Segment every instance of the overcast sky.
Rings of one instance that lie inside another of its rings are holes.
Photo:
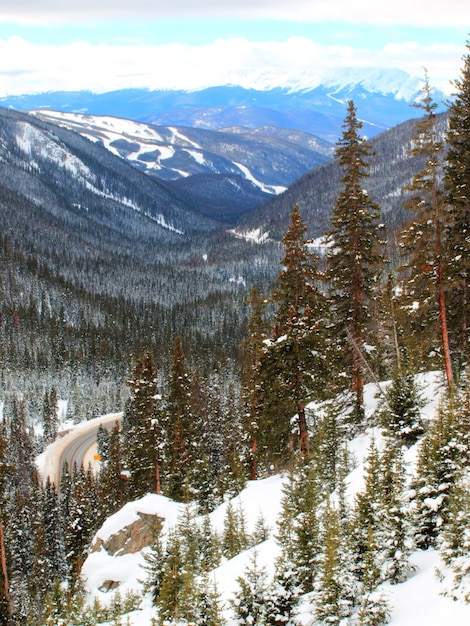
[[[274,86],[281,80],[299,86],[313,86],[318,77],[341,68],[357,67],[398,68],[420,77],[425,66],[432,84],[451,91],[450,81],[459,77],[470,29],[470,4],[469,0],[342,0],[78,0],[0,0],[0,96],[54,90],[89,89],[99,92],[126,87],[173,88],[192,89],[235,82],[254,87]]]

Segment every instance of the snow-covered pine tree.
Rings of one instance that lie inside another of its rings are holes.
[[[207,574],[203,574],[197,584],[197,622],[198,626],[221,626],[224,622],[222,614],[223,606],[217,586],[215,581],[211,581]]]
[[[319,560],[319,572],[315,587],[315,619],[322,624],[339,624],[352,613],[356,593],[355,584],[350,567],[350,558],[347,553],[348,545],[340,525],[339,514],[328,497],[322,517],[322,550]]]
[[[121,433],[119,423],[116,424],[107,438],[107,457],[101,459],[101,468],[98,477],[99,504],[100,518],[103,520],[114,513],[123,505],[126,498],[127,485],[123,475],[124,452],[122,448]]]
[[[374,530],[369,525],[367,547],[364,558],[364,574],[362,582],[362,592],[357,601],[359,605],[357,613],[358,626],[381,626],[387,624],[390,613],[390,607],[385,594],[377,589],[382,580],[381,575],[381,569],[377,562],[376,556],[379,551]]]
[[[165,495],[179,501],[188,501],[193,499],[191,485],[195,459],[193,458],[192,449],[194,430],[194,425],[190,401],[191,391],[191,376],[186,366],[185,357],[181,344],[180,338],[176,336],[173,347],[173,360],[168,385],[168,395],[165,410]]]
[[[311,591],[318,572],[318,561],[321,550],[321,545],[319,533],[319,508],[325,494],[322,487],[314,459],[307,464],[302,463],[289,473],[289,479],[284,490],[281,513],[278,523],[278,532],[277,539],[281,549],[280,565],[283,571],[295,571],[294,581],[288,585],[301,589],[302,593],[307,593]]]
[[[241,552],[247,549],[249,543],[249,539],[246,528],[245,515],[241,505],[237,510],[230,500],[227,505],[224,521],[222,540],[222,551],[224,556],[229,560]]]
[[[343,186],[334,206],[330,230],[327,234],[328,247],[327,253],[331,308],[330,316],[334,323],[336,337],[340,343],[338,354],[347,377],[346,383],[354,393],[351,420],[356,426],[364,422],[363,394],[364,380],[365,345],[370,335],[371,311],[378,295],[377,290],[385,262],[382,252],[383,242],[381,238],[382,226],[379,222],[380,208],[370,197],[363,185],[369,171],[369,160],[372,154],[370,144],[359,134],[363,124],[358,120],[355,104],[349,101],[342,136],[338,142],[335,158],[343,174],[341,181]]]
[[[122,423],[125,459],[124,464],[129,473],[129,496],[133,499],[140,497],[147,493],[160,493],[160,472],[159,445],[161,441],[161,425],[160,415],[157,408],[159,397],[157,393],[157,371],[152,353],[147,352],[141,357],[136,357],[134,368],[127,382],[130,392],[130,398],[126,406]]]
[[[237,625],[244,626],[248,624],[251,626],[262,626],[265,624],[266,608],[266,599],[268,588],[268,576],[265,568],[258,563],[258,555],[255,548],[250,556],[250,562],[243,575],[237,578],[238,588],[235,592],[232,604]]]
[[[392,380],[386,391],[379,410],[379,424],[386,429],[388,436],[394,438],[398,445],[403,444],[410,448],[424,432],[424,425],[420,414],[423,404],[414,374],[406,364],[394,369]]]
[[[381,523],[383,514],[382,507],[383,499],[382,495],[381,462],[379,453],[374,438],[371,442],[365,462],[365,468],[364,489],[356,495],[353,513],[352,526],[353,531],[352,540],[354,548],[355,574],[360,581],[365,577],[365,561],[368,557],[370,531],[377,533]],[[377,552],[374,556],[380,563],[382,567],[381,557]]]
[[[417,465],[416,477],[412,485],[414,490],[413,509],[413,523],[415,530],[415,542],[419,548],[426,549],[431,546],[435,546],[440,535],[448,522],[450,501],[454,487],[458,482],[462,472],[462,452],[459,445],[460,434],[456,417],[456,410],[455,400],[451,394],[439,409],[436,417],[429,426],[420,446]]]
[[[385,447],[380,456],[381,462],[381,488],[380,492],[382,500],[380,522],[376,535],[376,539],[380,546],[380,559],[382,563],[382,577],[394,584],[403,582],[413,570],[409,560],[411,549],[411,523],[409,511],[409,503],[405,495],[406,482],[405,471],[405,464],[401,447],[394,439],[387,438]]]

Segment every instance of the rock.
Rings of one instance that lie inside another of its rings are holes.
[[[126,554],[133,554],[152,544],[156,534],[161,530],[163,518],[155,514],[137,512],[138,519],[109,537],[105,541],[97,536],[92,546],[92,551],[95,552],[103,548],[112,556],[120,556]],[[114,581],[105,581],[105,583],[110,582]]]

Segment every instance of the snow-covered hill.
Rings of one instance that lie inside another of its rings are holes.
[[[273,564],[278,551],[275,536],[283,492],[287,484],[286,476],[274,475],[264,479],[248,483],[246,487],[236,498],[224,503],[209,515],[213,528],[222,533],[227,509],[231,504],[236,511],[241,507],[245,515],[247,530],[252,533],[261,514],[270,530],[269,539],[229,560],[224,559],[221,565],[211,573],[225,605],[225,618],[227,626],[233,626],[235,622],[230,607],[230,600],[237,588],[237,577],[244,574],[255,551],[260,568],[264,567],[270,576],[273,572]],[[391,626],[441,626],[445,625],[466,626],[470,623],[470,605],[451,599],[444,594],[446,581],[436,577],[436,567],[445,575],[446,569],[435,549],[417,551],[410,557],[416,571],[404,582],[396,585],[383,584],[381,589],[387,596],[392,607],[390,622]],[[105,593],[99,590],[105,580],[120,581],[120,593],[130,590],[142,591],[142,581],[145,577],[143,553],[111,556],[102,548],[89,556],[84,565],[83,576],[90,598],[99,597],[104,603],[109,602],[113,592]],[[125,505],[120,511],[107,520],[96,537],[105,540],[133,522],[140,512],[157,514],[164,519],[163,534],[167,534],[170,528],[176,524],[185,506],[171,501],[163,496],[149,495],[142,499]],[[363,486],[364,460],[373,437],[378,448],[383,444],[382,433],[377,428],[370,428],[351,441],[349,447],[355,462],[355,467],[348,477],[348,496],[351,501]],[[442,379],[439,373],[431,373],[420,377],[419,381],[426,403],[422,410],[423,418],[431,420],[435,415],[442,392]],[[146,596],[140,609],[129,614],[130,623],[135,626],[150,626],[153,613],[150,597]],[[310,626],[313,622],[309,598],[305,597],[297,618],[299,626]],[[366,387],[367,414],[371,415],[377,407],[377,389],[373,384]],[[413,473],[419,443],[407,451],[405,459],[408,473]]]
[[[278,194],[307,171],[331,158],[334,150],[332,145],[310,134],[299,131],[290,131],[268,127],[251,130],[238,127],[215,131],[185,127],[167,126],[156,126],[116,117],[78,114],[55,111],[34,111],[34,115],[44,120],[60,124],[106,147],[109,151],[126,160],[136,168],[160,179],[172,181],[193,176],[208,175],[228,175],[249,183],[264,194]]]

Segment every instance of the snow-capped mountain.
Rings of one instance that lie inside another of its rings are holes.
[[[399,70],[385,69],[381,70],[342,68],[332,73],[322,73],[313,66],[312,70],[302,70],[295,77],[270,74],[241,76],[227,75],[227,84],[191,91],[177,90],[128,89],[98,94],[87,91],[73,92],[56,92],[0,98],[0,106],[24,110],[44,109],[98,115],[108,115],[166,126],[189,126],[217,130],[232,126],[254,127],[273,126],[302,130],[334,143],[340,134],[348,100],[355,100],[359,115],[364,121],[364,131],[369,137],[419,114],[412,106],[420,92],[423,81]],[[436,91],[435,100],[439,103],[444,101],[444,95]]]
[[[124,158],[137,168],[164,180],[175,180],[198,174],[231,174],[245,178],[267,193],[279,193],[295,180],[299,172],[313,167],[329,159],[334,149],[332,145],[314,136],[300,131],[294,132],[281,131],[270,127],[252,130],[236,127],[217,132],[185,127],[160,127],[124,119],[107,116],[96,116],[48,111],[35,111],[34,115],[48,121],[60,124],[104,146],[116,155]],[[289,170],[280,166],[271,159],[265,163],[261,177],[257,171],[259,163],[266,152],[274,149],[285,154],[284,158],[289,160]]]

